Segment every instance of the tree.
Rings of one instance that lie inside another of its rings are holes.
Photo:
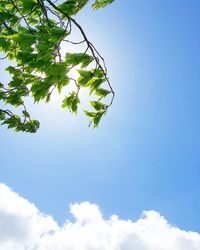
[[[11,77],[10,83],[0,83],[0,122],[17,131],[35,133],[39,127],[39,121],[32,119],[25,105],[25,98],[31,95],[36,103],[42,100],[49,102],[52,94],[56,88],[59,92],[70,83],[75,85],[76,90],[66,96],[62,103],[62,107],[68,109],[71,113],[76,113],[80,102],[79,95],[82,88],[88,88],[89,92],[94,98],[90,103],[94,111],[85,111],[85,113],[90,119],[90,125],[97,127],[102,117],[107,111],[114,99],[114,92],[108,78],[107,69],[103,58],[92,43],[90,42],[81,26],[74,17],[90,0],[67,0],[63,1],[39,0],[0,0],[0,46],[1,60],[11,61],[9,66],[5,68]],[[66,53],[66,55],[61,55],[61,48],[66,43],[70,43],[76,46],[81,44],[84,51],[80,53]],[[93,9],[97,9],[106,6],[115,0],[96,0],[92,5]],[[79,31],[82,37],[82,41],[74,41],[70,40],[70,35],[75,27]],[[80,76],[76,79],[69,76],[69,72],[75,68]],[[12,112],[14,107],[15,113]],[[107,87],[101,87],[106,85],[107,83]]]

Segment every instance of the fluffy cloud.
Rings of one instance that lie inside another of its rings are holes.
[[[172,226],[158,213],[154,211],[144,212],[141,218],[134,222],[130,220],[121,220],[115,215],[111,216],[108,220],[104,219],[97,205],[86,202],[71,205],[70,210],[75,219],[75,223],[67,221],[63,227],[59,227],[52,217],[43,214],[32,204],[12,191],[5,184],[0,184],[0,250],[200,250],[200,234],[193,232],[187,232]]]

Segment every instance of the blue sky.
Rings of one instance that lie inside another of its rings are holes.
[[[93,130],[87,127],[87,119],[81,114],[76,117],[72,117],[65,110],[61,110],[57,102],[47,105],[37,105],[32,108],[32,114],[41,121],[41,127],[37,134],[17,134],[2,127],[0,144],[1,152],[0,181],[5,183],[37,206],[42,211],[52,215],[61,224],[72,215],[67,212],[68,203],[75,202],[90,201],[99,205],[105,217],[115,213],[125,219],[137,219],[143,210],[155,210],[166,217],[170,223],[186,230],[200,231],[200,189],[199,185],[200,171],[200,159],[199,155],[200,143],[199,79],[200,51],[199,16],[200,2],[196,0],[190,1],[183,0],[153,1],[142,0],[124,1],[117,0],[113,5],[100,11],[96,12],[86,7],[77,18],[85,29],[88,36],[104,56],[106,60],[111,80],[116,93],[115,102],[97,130]]]

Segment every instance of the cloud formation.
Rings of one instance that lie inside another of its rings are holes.
[[[86,202],[70,205],[70,210],[75,219],[75,222],[66,221],[65,225],[60,227],[51,216],[45,215],[38,211],[35,205],[15,193],[4,184],[0,184],[0,250],[200,250],[200,234],[193,232],[187,232],[172,226],[158,213],[154,211],[148,211],[144,212],[141,218],[134,222],[130,220],[121,220],[115,215],[111,216],[108,220],[104,219],[97,205]]]

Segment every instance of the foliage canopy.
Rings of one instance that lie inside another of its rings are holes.
[[[0,0],[0,50],[1,60],[11,61],[9,66],[4,69],[10,74],[11,78],[10,82],[6,83],[0,83],[0,115],[0,122],[17,131],[35,133],[39,127],[39,121],[32,119],[25,105],[25,98],[29,96],[33,96],[35,103],[44,100],[49,103],[52,93],[56,88],[59,92],[70,83],[75,85],[76,90],[66,96],[62,103],[62,108],[67,108],[71,112],[76,113],[80,102],[79,93],[82,88],[88,88],[90,95],[94,96],[94,100],[90,102],[94,111],[85,111],[85,114],[91,119],[90,123],[93,127],[97,127],[102,117],[113,102],[114,92],[108,78],[105,62],[103,58],[94,46],[88,39],[83,29],[73,16],[77,14],[90,0],[72,0],[62,1],[40,0]],[[84,52],[61,54],[61,47],[68,43],[76,46],[81,44]],[[106,6],[115,0],[95,0],[92,5],[93,9],[97,9]],[[79,31],[82,37],[82,41],[78,42],[70,40],[70,36],[75,27]],[[69,76],[70,71],[76,67],[79,77],[75,79]],[[13,113],[12,109],[20,107],[20,114]]]

